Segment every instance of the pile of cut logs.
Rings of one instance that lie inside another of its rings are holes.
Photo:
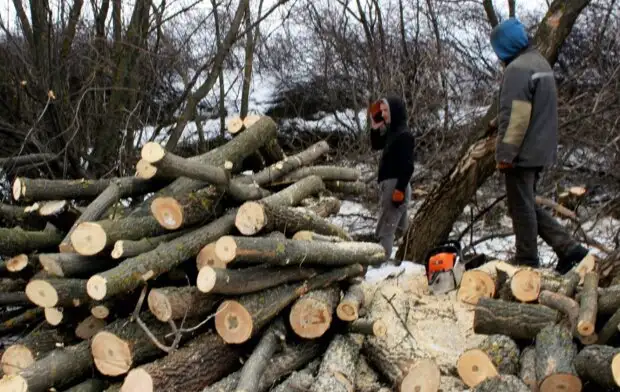
[[[486,335],[480,346],[464,351],[457,362],[457,370],[462,381],[475,391],[538,391],[543,392],[616,391],[620,390],[620,336],[618,332],[620,321],[620,286],[599,287],[599,276],[604,273],[592,255],[588,255],[574,268],[563,276],[546,269],[519,268],[500,261],[491,261],[464,273],[456,298],[475,307],[473,333]]]
[[[199,156],[184,159],[151,142],[142,148],[134,177],[93,180],[58,180],[15,178],[12,191],[14,203],[1,205],[0,254],[5,256],[0,273],[1,335],[21,335],[2,347],[0,392],[87,391],[256,391],[279,390],[340,391],[365,390],[438,391],[440,372],[431,360],[414,357],[414,352],[396,340],[407,332],[394,315],[386,322],[380,314],[404,299],[365,295],[360,282],[368,266],[384,262],[384,249],[376,243],[354,241],[347,231],[325,219],[340,209],[339,195],[365,189],[357,169],[315,164],[330,148],[322,141],[297,154],[286,157],[276,140],[277,126],[269,117],[251,117],[244,122],[227,143]],[[241,169],[248,158],[262,163],[262,168],[248,173]]]

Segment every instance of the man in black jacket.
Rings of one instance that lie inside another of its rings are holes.
[[[557,93],[553,71],[547,60],[531,45],[524,26],[515,18],[510,18],[495,27],[491,34],[491,43],[496,54],[505,67],[500,94],[497,122],[498,130],[496,149],[497,168],[504,172],[507,194],[507,201],[509,213],[512,219],[516,240],[515,264],[539,267],[537,244],[538,235],[553,248],[559,259],[556,270],[561,273],[565,273],[586,256],[588,251],[570,236],[568,232],[550,215],[535,203],[536,186],[541,170],[555,162],[557,156],[558,132]]]
[[[401,98],[393,96],[380,100],[380,116],[371,115],[370,141],[373,150],[383,150],[378,172],[378,181],[380,189],[380,213],[375,234],[386,253],[386,259],[391,259],[394,239],[403,235],[407,228],[408,221],[407,206],[411,198],[411,187],[409,183],[414,170],[414,154],[415,140],[407,125],[407,113],[405,105]]]

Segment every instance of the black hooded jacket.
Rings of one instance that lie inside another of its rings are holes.
[[[388,179],[397,178],[396,189],[404,192],[409,182],[414,171],[414,156],[415,140],[407,125],[407,114],[405,104],[401,98],[395,96],[391,96],[386,99],[389,106],[391,121],[383,135],[381,135],[380,130],[371,129],[370,134],[371,146],[373,150],[383,150],[379,167],[378,178],[378,182]]]

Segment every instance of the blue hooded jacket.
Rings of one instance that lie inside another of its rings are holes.
[[[491,33],[491,44],[496,54],[503,62],[507,63],[525,49],[529,46],[529,39],[524,25],[517,18],[509,18],[496,26]]]

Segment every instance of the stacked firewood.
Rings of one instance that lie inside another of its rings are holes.
[[[347,231],[325,219],[339,211],[341,194],[365,189],[356,169],[314,164],[330,150],[324,140],[295,155],[286,157],[276,140],[277,126],[269,117],[248,117],[227,143],[204,154],[189,158],[180,157],[151,142],[143,147],[134,177],[96,180],[55,180],[16,177],[12,190],[15,203],[1,206],[0,254],[6,256],[0,270],[0,306],[10,306],[2,314],[1,334],[19,334],[17,341],[2,348],[0,392],[87,391],[265,391],[269,390],[348,391],[438,391],[440,372],[431,360],[419,355],[403,321],[409,305],[405,295],[387,287],[369,296],[362,279],[368,266],[382,263],[386,256],[380,244],[354,241]],[[241,169],[248,158],[263,164],[249,175]]]
[[[475,306],[473,333],[486,335],[482,343],[463,352],[457,362],[457,370],[463,382],[474,391],[504,391],[576,392],[584,390],[599,391],[620,391],[620,286],[600,287],[600,278],[604,273],[592,255],[588,255],[574,268],[563,276],[552,270],[513,266],[501,261],[490,261],[477,268],[465,272],[456,296],[461,301]]]

